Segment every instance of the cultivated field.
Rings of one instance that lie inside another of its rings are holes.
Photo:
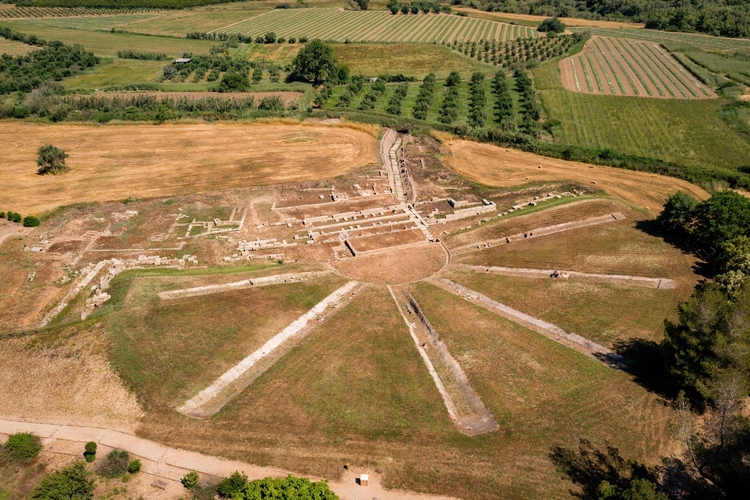
[[[692,45],[708,51],[717,50],[750,49],[750,39],[720,37],[708,35],[677,32],[671,32],[643,29],[619,28],[589,27],[574,27],[573,31],[588,31],[597,36],[631,39],[657,43],[682,43]]]
[[[669,177],[603,166],[594,166],[581,163],[553,159],[519,151],[466,141],[457,140],[447,143],[451,155],[444,159],[458,173],[474,181],[488,186],[509,187],[531,183],[565,179],[595,186],[640,208],[648,208],[654,215],[658,214],[666,198],[678,190],[685,190],[700,199],[707,198],[708,194],[696,185]]]
[[[27,34],[34,34],[46,40],[57,40],[70,45],[80,44],[86,49],[98,55],[111,56],[116,56],[119,50],[130,50],[146,52],[162,52],[171,57],[178,57],[187,52],[198,54],[207,54],[211,46],[216,45],[216,41],[181,39],[170,37],[159,37],[126,33],[115,33],[96,31],[88,31],[27,24],[27,20],[20,21],[0,21],[0,27],[7,28]]]
[[[586,44],[583,51],[559,62],[563,87],[569,90],[582,93],[687,99],[701,99],[715,97],[714,93],[709,89],[676,60],[660,45],[615,38],[593,37]]]
[[[560,120],[554,131],[555,140],[565,144],[601,149],[610,148],[619,152],[655,158],[690,165],[712,166],[733,169],[750,163],[750,144],[721,118],[722,99],[647,99],[609,94],[593,95],[567,91],[561,83],[561,72],[557,63],[546,63],[533,70],[537,89],[548,120]],[[585,80],[580,84],[585,87]]]
[[[6,122],[0,125],[0,136],[7,149],[0,166],[0,175],[4,180],[6,204],[23,213],[38,213],[72,203],[161,196],[189,192],[197,192],[263,184],[271,184],[333,177],[377,160],[377,145],[374,136],[361,131],[343,127],[250,124],[190,125],[123,125],[107,126],[22,124]],[[68,151],[71,171],[63,176],[37,176],[35,164],[37,147],[50,142]]]
[[[153,9],[142,8],[132,9],[92,8],[78,7],[70,8],[48,7],[12,7],[0,10],[0,18],[13,19],[66,17],[83,16],[103,16],[121,14],[131,15],[134,13],[153,12]]]
[[[517,21],[533,23],[537,25],[550,17],[548,16],[534,15],[517,13],[501,12],[486,12],[464,7],[454,7],[455,11],[466,12],[469,16],[478,18],[493,19],[503,22]],[[613,21],[560,17],[560,21],[564,23],[567,27],[590,27],[613,28],[642,28],[645,26],[640,23]]]
[[[23,22],[33,25],[47,26],[92,31],[107,31],[115,28],[119,28],[129,24],[144,21],[155,17],[155,14],[145,13],[139,13],[137,14],[127,14],[104,16],[56,17],[27,19]]]
[[[5,39],[0,39],[0,54],[8,54],[14,56],[20,55],[24,55],[31,51],[36,49],[36,47],[19,42]]]
[[[496,22],[442,14],[393,15],[385,11],[344,11],[336,9],[309,9],[287,10],[280,9],[258,16],[251,19],[215,30],[222,33],[239,33],[250,36],[262,35],[270,31],[276,32],[276,36],[317,38],[342,42],[346,40],[358,42],[408,42],[437,43],[457,41],[502,40],[510,40],[518,38],[535,38],[540,35],[533,28],[516,26]]]

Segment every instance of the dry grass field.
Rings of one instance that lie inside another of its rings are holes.
[[[459,174],[471,180],[488,186],[499,187],[509,187],[538,182],[565,180],[594,185],[609,194],[622,199],[638,207],[649,209],[654,215],[658,214],[668,196],[679,190],[685,190],[701,200],[709,197],[705,190],[693,184],[666,176],[602,166],[596,166],[544,157],[530,153],[462,140],[452,140],[446,143],[451,154],[444,158],[445,162]]]
[[[62,205],[75,203],[166,196],[183,193],[212,191],[240,187],[330,178],[378,160],[376,137],[363,131],[345,127],[274,124],[118,125],[97,126],[77,125],[45,125],[28,123],[6,122],[0,125],[0,141],[6,146],[6,153],[0,161],[0,175],[3,179],[5,206],[21,213],[41,213]],[[36,150],[49,142],[69,153],[67,163],[71,170],[60,176],[37,176],[36,171]]]

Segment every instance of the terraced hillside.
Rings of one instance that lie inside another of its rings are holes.
[[[667,50],[657,43],[596,36],[592,38],[586,45],[583,51],[571,57],[562,60],[559,64],[563,86],[568,90],[582,93],[684,99],[701,99],[715,97],[715,94],[678,62]]]
[[[317,38],[334,41],[407,42],[439,43],[456,41],[461,42],[484,40],[511,40],[519,38],[536,38],[541,35],[533,28],[517,26],[486,20],[442,14],[393,15],[386,11],[344,11],[337,9],[294,9],[292,10],[277,10],[216,30],[221,33],[238,33],[250,36],[262,35],[268,32],[274,32],[277,36]]]

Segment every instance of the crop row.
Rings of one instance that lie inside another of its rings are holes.
[[[550,58],[562,55],[568,51],[578,38],[574,35],[568,36],[547,37],[534,39],[518,39],[504,42],[495,40],[490,41],[470,42],[459,43],[455,41],[447,45],[451,48],[470,57],[486,63],[502,66],[506,68],[514,68],[520,65],[528,67],[533,67]]]
[[[40,7],[14,7],[0,10],[0,18],[10,19],[19,18],[67,17],[108,15],[138,13],[153,12],[154,9],[145,8],[127,9],[99,8],[82,8]]]
[[[646,96],[691,99],[711,97],[712,93],[664,49],[656,44],[614,38],[594,37],[587,44],[583,52],[563,62],[561,68],[565,71],[572,70],[573,80],[577,84],[575,90],[583,92],[618,95]],[[585,88],[581,81],[581,75],[585,80]],[[591,80],[592,75],[596,84]]]
[[[237,33],[253,37],[269,32],[273,32],[280,36],[302,36],[334,41],[447,43],[455,41],[460,42],[483,40],[511,40],[519,38],[538,38],[540,34],[531,28],[511,25],[497,22],[445,14],[393,15],[386,11],[343,11],[336,9],[279,9],[215,31],[222,33]]]

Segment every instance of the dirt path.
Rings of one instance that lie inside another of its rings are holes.
[[[285,477],[292,472],[273,468],[257,466],[170,447],[125,433],[102,428],[25,422],[0,419],[0,435],[7,435],[18,432],[33,432],[41,438],[44,445],[44,452],[49,453],[81,457],[85,442],[92,441],[99,443],[98,456],[104,456],[112,449],[124,450],[142,461],[142,474],[151,476],[162,481],[164,490],[174,494],[166,498],[184,497],[185,491],[179,481],[190,470],[219,478],[228,476],[235,471],[242,471],[251,480],[269,477]],[[379,475],[372,470],[364,469],[346,471],[341,481],[329,481],[329,487],[344,500],[369,500],[376,498],[383,500],[451,500],[451,497],[429,495],[403,491],[391,491],[383,489]],[[370,481],[368,486],[359,486],[354,479],[362,473],[369,473]],[[161,488],[151,487],[149,491],[155,495],[160,492]],[[309,477],[312,481],[322,478]]]

